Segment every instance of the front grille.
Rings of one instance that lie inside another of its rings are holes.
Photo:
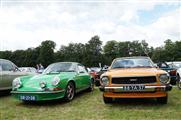
[[[142,77],[120,77],[112,78],[112,83],[115,84],[142,84],[155,83],[156,81],[156,77],[154,76],[146,76]]]

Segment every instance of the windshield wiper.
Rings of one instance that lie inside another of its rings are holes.
[[[152,68],[152,66],[135,66],[132,68]]]
[[[66,71],[61,71],[64,72],[75,72],[75,70],[68,70]]]
[[[51,71],[47,73],[45,74],[59,74],[61,72],[55,71]]]
[[[126,68],[122,66],[116,66],[118,67],[114,67],[111,69],[122,68]]]

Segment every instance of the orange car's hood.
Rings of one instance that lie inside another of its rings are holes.
[[[108,70],[106,73],[102,74],[107,76],[114,77],[120,77],[135,76],[156,76],[160,74],[166,74],[166,72],[162,70],[155,68],[123,68],[121,69],[114,69]]]

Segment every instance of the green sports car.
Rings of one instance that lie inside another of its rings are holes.
[[[59,63],[54,63],[50,65],[44,70],[43,74],[38,75],[34,76],[27,76],[21,77],[14,79],[12,84],[13,88],[11,92],[13,96],[23,101],[34,101],[51,100],[56,99],[63,98],[67,101],[71,101],[74,97],[75,93],[85,90],[92,91],[94,88],[94,81],[91,77],[87,72],[84,66],[79,63],[73,62],[57,62]]]

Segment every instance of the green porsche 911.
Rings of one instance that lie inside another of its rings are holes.
[[[84,66],[79,63],[73,62],[57,62],[59,63],[54,63],[50,65],[44,70],[43,74],[32,76],[27,76],[21,77],[14,79],[12,84],[13,88],[11,92],[13,96],[23,101],[34,101],[51,100],[56,99],[63,98],[67,101],[71,101],[74,97],[75,93],[79,92],[83,90],[92,91],[94,88],[94,80],[87,72]]]

